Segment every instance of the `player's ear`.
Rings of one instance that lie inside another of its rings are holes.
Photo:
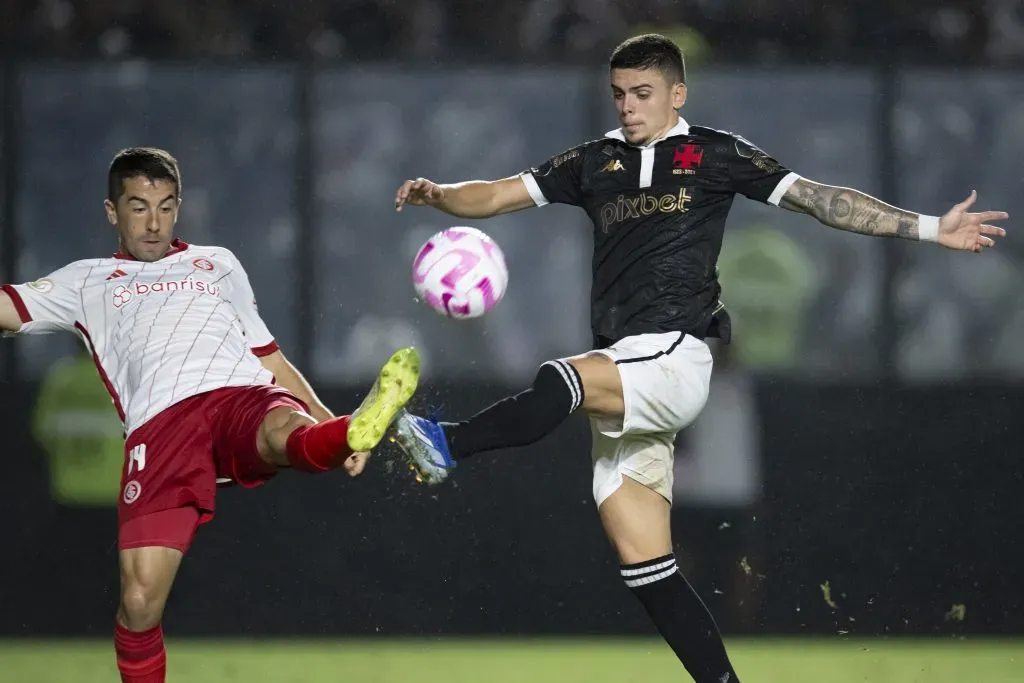
[[[672,95],[673,108],[680,109],[685,103],[687,96],[687,86],[682,83],[677,83],[673,86]]]
[[[107,198],[104,202],[104,206],[105,212],[109,221],[111,225],[117,225],[117,217],[116,208],[114,204]]]

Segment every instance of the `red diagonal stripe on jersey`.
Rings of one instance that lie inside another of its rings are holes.
[[[115,407],[120,419],[124,424],[126,417],[120,399],[106,372],[100,362],[95,346],[87,329],[81,323],[76,322],[75,327],[82,335],[88,346],[91,352],[93,360],[101,379],[112,399]]]

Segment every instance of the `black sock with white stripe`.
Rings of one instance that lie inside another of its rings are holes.
[[[673,555],[668,555],[645,562],[621,566],[621,574],[626,584],[642,603],[658,630],[696,683],[738,683],[738,678],[730,662],[719,630],[710,612],[679,570]]]
[[[457,460],[481,451],[526,445],[536,442],[551,432],[583,403],[583,384],[577,370],[565,360],[545,362],[539,369],[532,387],[521,393],[501,400],[465,421],[443,424],[453,458]]]

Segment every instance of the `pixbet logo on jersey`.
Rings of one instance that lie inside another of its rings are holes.
[[[619,195],[616,202],[610,202],[603,205],[600,210],[602,230],[606,235],[609,231],[610,227],[618,223],[652,215],[656,212],[665,213],[684,212],[688,211],[687,205],[693,198],[689,189],[682,186],[677,194],[651,195],[644,193],[630,197]]]
[[[111,294],[114,307],[119,309],[137,297],[143,297],[153,294],[162,294],[176,292],[191,292],[219,296],[222,287],[189,277],[179,281],[157,282],[151,284],[139,283],[132,283],[128,285],[119,285],[113,289]]]

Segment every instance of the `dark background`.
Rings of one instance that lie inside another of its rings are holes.
[[[980,206],[1024,216],[1024,13],[1015,2],[872,3],[527,1],[501,6],[464,0],[306,2],[293,13],[277,2],[211,2],[194,5],[91,2],[3,2],[0,36],[7,55],[2,80],[0,280],[22,283],[79,258],[107,255],[116,245],[101,212],[106,166],[118,148],[138,144],[166,147],[182,162],[185,204],[178,230],[188,242],[229,246],[246,264],[264,316],[284,348],[337,412],[350,410],[390,349],[412,342],[422,348],[426,373],[419,408],[460,417],[527,383],[541,361],[587,349],[590,241],[583,213],[557,206],[480,223],[504,248],[512,272],[508,296],[493,313],[476,322],[443,320],[412,299],[411,258],[426,237],[449,224],[441,213],[391,210],[393,191],[407,176],[449,181],[507,176],[616,125],[603,78],[607,50],[629,34],[651,27],[679,37],[690,56],[688,121],[739,132],[806,177],[865,190],[910,210],[938,215],[977,188]],[[802,217],[740,200],[731,217],[722,264],[726,300],[736,315],[735,343],[720,376],[743,380],[707,413],[727,423],[681,439],[675,519],[677,553],[727,633],[1004,634],[1024,632],[1021,447],[1024,442],[1023,243],[1018,230],[985,255],[951,254],[936,247],[842,235]],[[651,633],[651,627],[619,579],[591,502],[587,430],[576,418],[539,445],[467,462],[443,488],[420,489],[381,451],[364,477],[284,475],[260,490],[225,490],[214,523],[201,529],[175,587],[165,625],[179,635],[293,634]],[[0,343],[0,424],[4,426],[0,549],[0,635],[108,635],[117,589],[115,508],[56,500],[50,485],[53,463],[34,428],[39,386],[76,352],[73,339],[34,337]],[[736,466],[692,478],[685,462],[726,462]],[[735,481],[748,482],[740,494],[713,493]]]

